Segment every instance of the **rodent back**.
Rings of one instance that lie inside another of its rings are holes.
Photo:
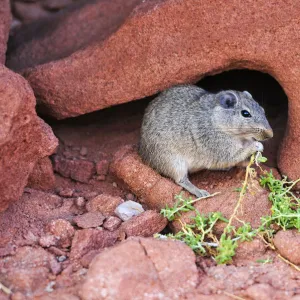
[[[208,130],[211,126],[210,117],[210,112],[213,107],[213,101],[202,101],[200,97],[209,93],[198,87],[190,85],[181,85],[169,89],[163,92],[149,104],[145,112],[141,133],[142,138],[144,137],[153,142],[160,139],[159,143],[170,143],[170,139],[175,140],[185,141],[189,131],[195,127]]]

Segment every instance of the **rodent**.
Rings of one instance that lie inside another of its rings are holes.
[[[221,91],[217,93],[210,93],[199,87],[192,85],[179,85],[164,91],[155,98],[146,108],[142,123],[138,152],[144,162],[159,173],[172,179],[178,184],[197,197],[204,197],[210,194],[206,191],[198,188],[190,182],[188,174],[204,169],[227,169],[247,160],[252,154],[258,151],[263,152],[263,144],[259,142],[273,137],[273,131],[266,117],[264,109],[253,99],[250,93],[246,91],[242,92],[234,90]]]

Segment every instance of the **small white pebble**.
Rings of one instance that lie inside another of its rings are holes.
[[[46,285],[45,291],[50,293],[54,291],[53,286],[54,288],[55,282],[56,281],[50,281],[47,286]]]
[[[63,256],[58,256],[57,258],[58,262],[62,262],[66,260],[68,258],[66,256],[62,255]]]
[[[136,216],[144,212],[142,205],[134,201],[128,200],[130,201],[126,201],[118,206],[115,210],[115,214],[121,219],[124,221],[126,221],[133,217],[134,216]]]

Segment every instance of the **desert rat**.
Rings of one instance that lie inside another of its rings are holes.
[[[234,166],[244,161],[257,151],[264,151],[261,141],[273,137],[273,132],[266,118],[264,110],[252,97],[250,93],[231,90],[222,91],[218,93],[210,93],[196,86],[190,85],[179,85],[171,88],[163,92],[150,103],[145,112],[141,129],[141,136],[139,146],[139,153],[143,161],[161,174],[171,178],[178,184],[197,197],[203,197],[208,195],[207,191],[198,188],[189,181],[188,174],[204,169],[226,169]]]

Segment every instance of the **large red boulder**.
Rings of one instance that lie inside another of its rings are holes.
[[[24,48],[10,55],[11,67],[18,67],[17,59],[18,55],[24,61],[38,57],[24,73],[31,84],[42,105],[47,112],[58,119],[75,116],[148,96],[175,84],[197,81],[204,76],[232,69],[249,68],[269,73],[280,83],[289,99],[289,117],[286,134],[280,153],[279,165],[282,172],[294,178],[300,177],[300,158],[299,153],[300,133],[298,129],[300,121],[299,105],[300,91],[300,62],[297,50],[300,46],[300,25],[298,21],[299,15],[300,3],[290,0],[273,2],[261,0],[249,2],[237,0],[226,3],[195,0],[156,0],[152,1],[140,1],[124,23],[116,30],[109,30],[110,34],[104,41],[95,39],[83,47],[71,54],[69,50],[63,54],[63,46],[53,57],[52,62],[43,64],[39,54],[45,45],[51,44],[50,34],[48,43],[44,43],[43,38],[36,39],[24,44]],[[56,24],[55,31],[64,30],[64,22],[51,21]],[[87,23],[88,15],[82,17],[82,23]],[[72,39],[77,39],[79,35],[77,30]]]
[[[29,175],[38,161],[42,158],[52,154],[57,145],[57,141],[50,127],[44,121],[37,117],[35,109],[35,98],[32,90],[26,80],[19,75],[14,73],[3,66],[0,66],[0,168],[0,212],[7,208],[9,202],[17,200],[21,196]]]

